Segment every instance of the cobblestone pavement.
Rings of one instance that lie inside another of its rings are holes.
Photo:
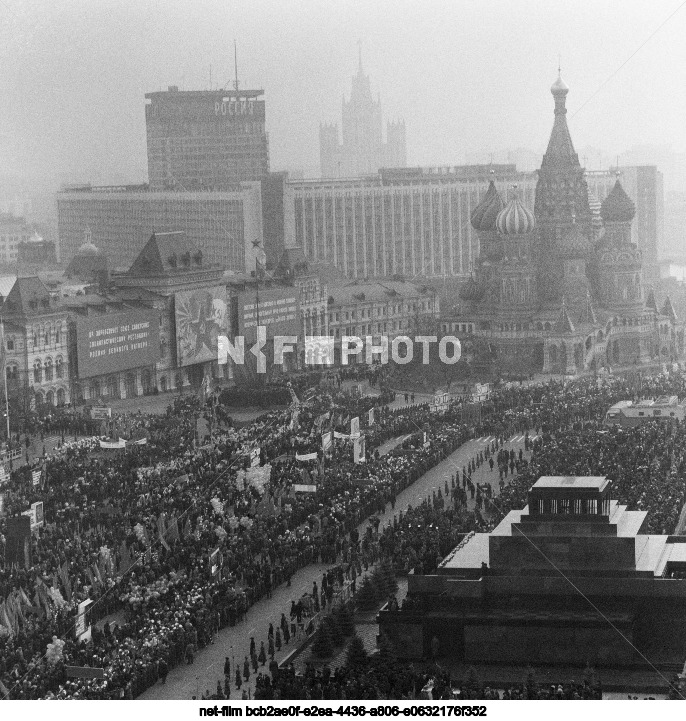
[[[250,637],[254,636],[259,651],[260,641],[264,640],[266,645],[268,625],[271,621],[276,628],[282,612],[288,616],[291,601],[299,598],[303,593],[310,592],[314,581],[319,585],[324,571],[331,566],[320,564],[311,564],[294,574],[290,589],[284,584],[275,589],[271,598],[264,598],[250,608],[244,620],[235,626],[223,629],[218,635],[216,643],[208,646],[197,654],[193,665],[180,665],[170,671],[165,686],[159,682],[144,692],[139,698],[146,699],[189,699],[195,695],[199,696],[206,690],[215,691],[218,679],[223,682],[223,666],[226,655],[232,662],[232,695],[241,694],[244,689],[249,688],[251,695],[254,689],[255,674],[251,674],[248,684],[244,684],[240,692],[236,691],[234,683],[234,661],[242,668],[243,660],[249,650]],[[413,484],[398,495],[394,512],[390,513],[390,504],[381,518],[381,528],[393,521],[393,515],[406,510],[410,505],[415,506],[439,487],[443,489],[446,482],[450,485],[452,475],[459,470],[494,438],[485,438],[469,440],[447,458],[425,474]],[[486,464],[476,471],[473,480],[480,483],[490,482],[497,490],[499,476],[497,471],[490,472]],[[505,448],[523,448],[524,435],[517,435],[507,441]],[[275,656],[279,662],[294,650],[296,644],[292,641]],[[374,624],[367,624],[371,627],[365,631],[370,640],[376,633]],[[362,534],[368,522],[364,521],[359,528]],[[258,669],[258,673],[268,671],[266,667]],[[473,508],[474,502],[470,498],[468,507]]]

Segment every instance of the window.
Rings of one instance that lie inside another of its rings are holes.
[[[14,338],[11,337],[7,339],[6,343],[7,349],[8,351],[12,351],[15,349]]]
[[[63,378],[64,372],[63,363],[63,359],[59,356],[55,361],[55,373],[57,378],[59,379]]]
[[[53,370],[52,359],[48,358],[45,363],[45,381],[53,381]]]
[[[18,380],[18,366],[7,366],[6,373],[8,382],[10,382]]]
[[[42,365],[40,360],[36,360],[34,364],[33,375],[34,373],[34,383],[42,383]]]
[[[60,332],[58,328],[55,332],[55,344],[59,344],[60,342]]]

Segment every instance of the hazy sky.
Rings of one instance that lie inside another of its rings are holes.
[[[637,144],[665,144],[684,152],[686,105],[686,4],[575,117],[574,113],[680,4],[681,0],[620,1],[584,0],[497,0],[370,0],[334,2],[330,0],[0,0],[0,176],[15,175],[30,178],[91,177],[99,182],[146,181],[144,93],[177,84],[184,89],[207,89],[211,65],[214,86],[233,81],[233,38],[238,39],[240,84],[265,88],[272,169],[319,169],[318,127],[321,120],[340,122],[341,97],[350,92],[351,78],[357,67],[357,41],[361,40],[364,67],[381,99],[385,118],[404,117],[407,127],[408,164],[420,165],[463,163],[465,152],[521,146],[543,151],[551,128],[553,101],[549,92],[561,53],[563,76],[571,89],[568,99],[570,129],[577,148],[592,144],[611,156]]]

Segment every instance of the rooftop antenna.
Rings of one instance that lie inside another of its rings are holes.
[[[234,81],[235,89],[236,93],[238,93],[239,83],[238,79],[237,64],[237,44],[235,38],[234,41],[234,55],[235,77],[235,83]]]

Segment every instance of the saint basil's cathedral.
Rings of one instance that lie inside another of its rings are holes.
[[[641,253],[631,241],[631,226],[636,208],[618,180],[598,211],[592,212],[585,175],[573,146],[566,119],[567,86],[559,75],[551,90],[554,100],[554,122],[548,146],[539,171],[533,212],[521,203],[514,185],[507,200],[500,195],[493,180],[470,218],[480,240],[480,254],[475,273],[461,289],[462,315],[472,321],[475,335],[488,342],[497,365],[519,371],[570,374],[591,370],[673,360],[683,352],[683,333],[669,297],[658,311],[653,290],[644,290]]]

